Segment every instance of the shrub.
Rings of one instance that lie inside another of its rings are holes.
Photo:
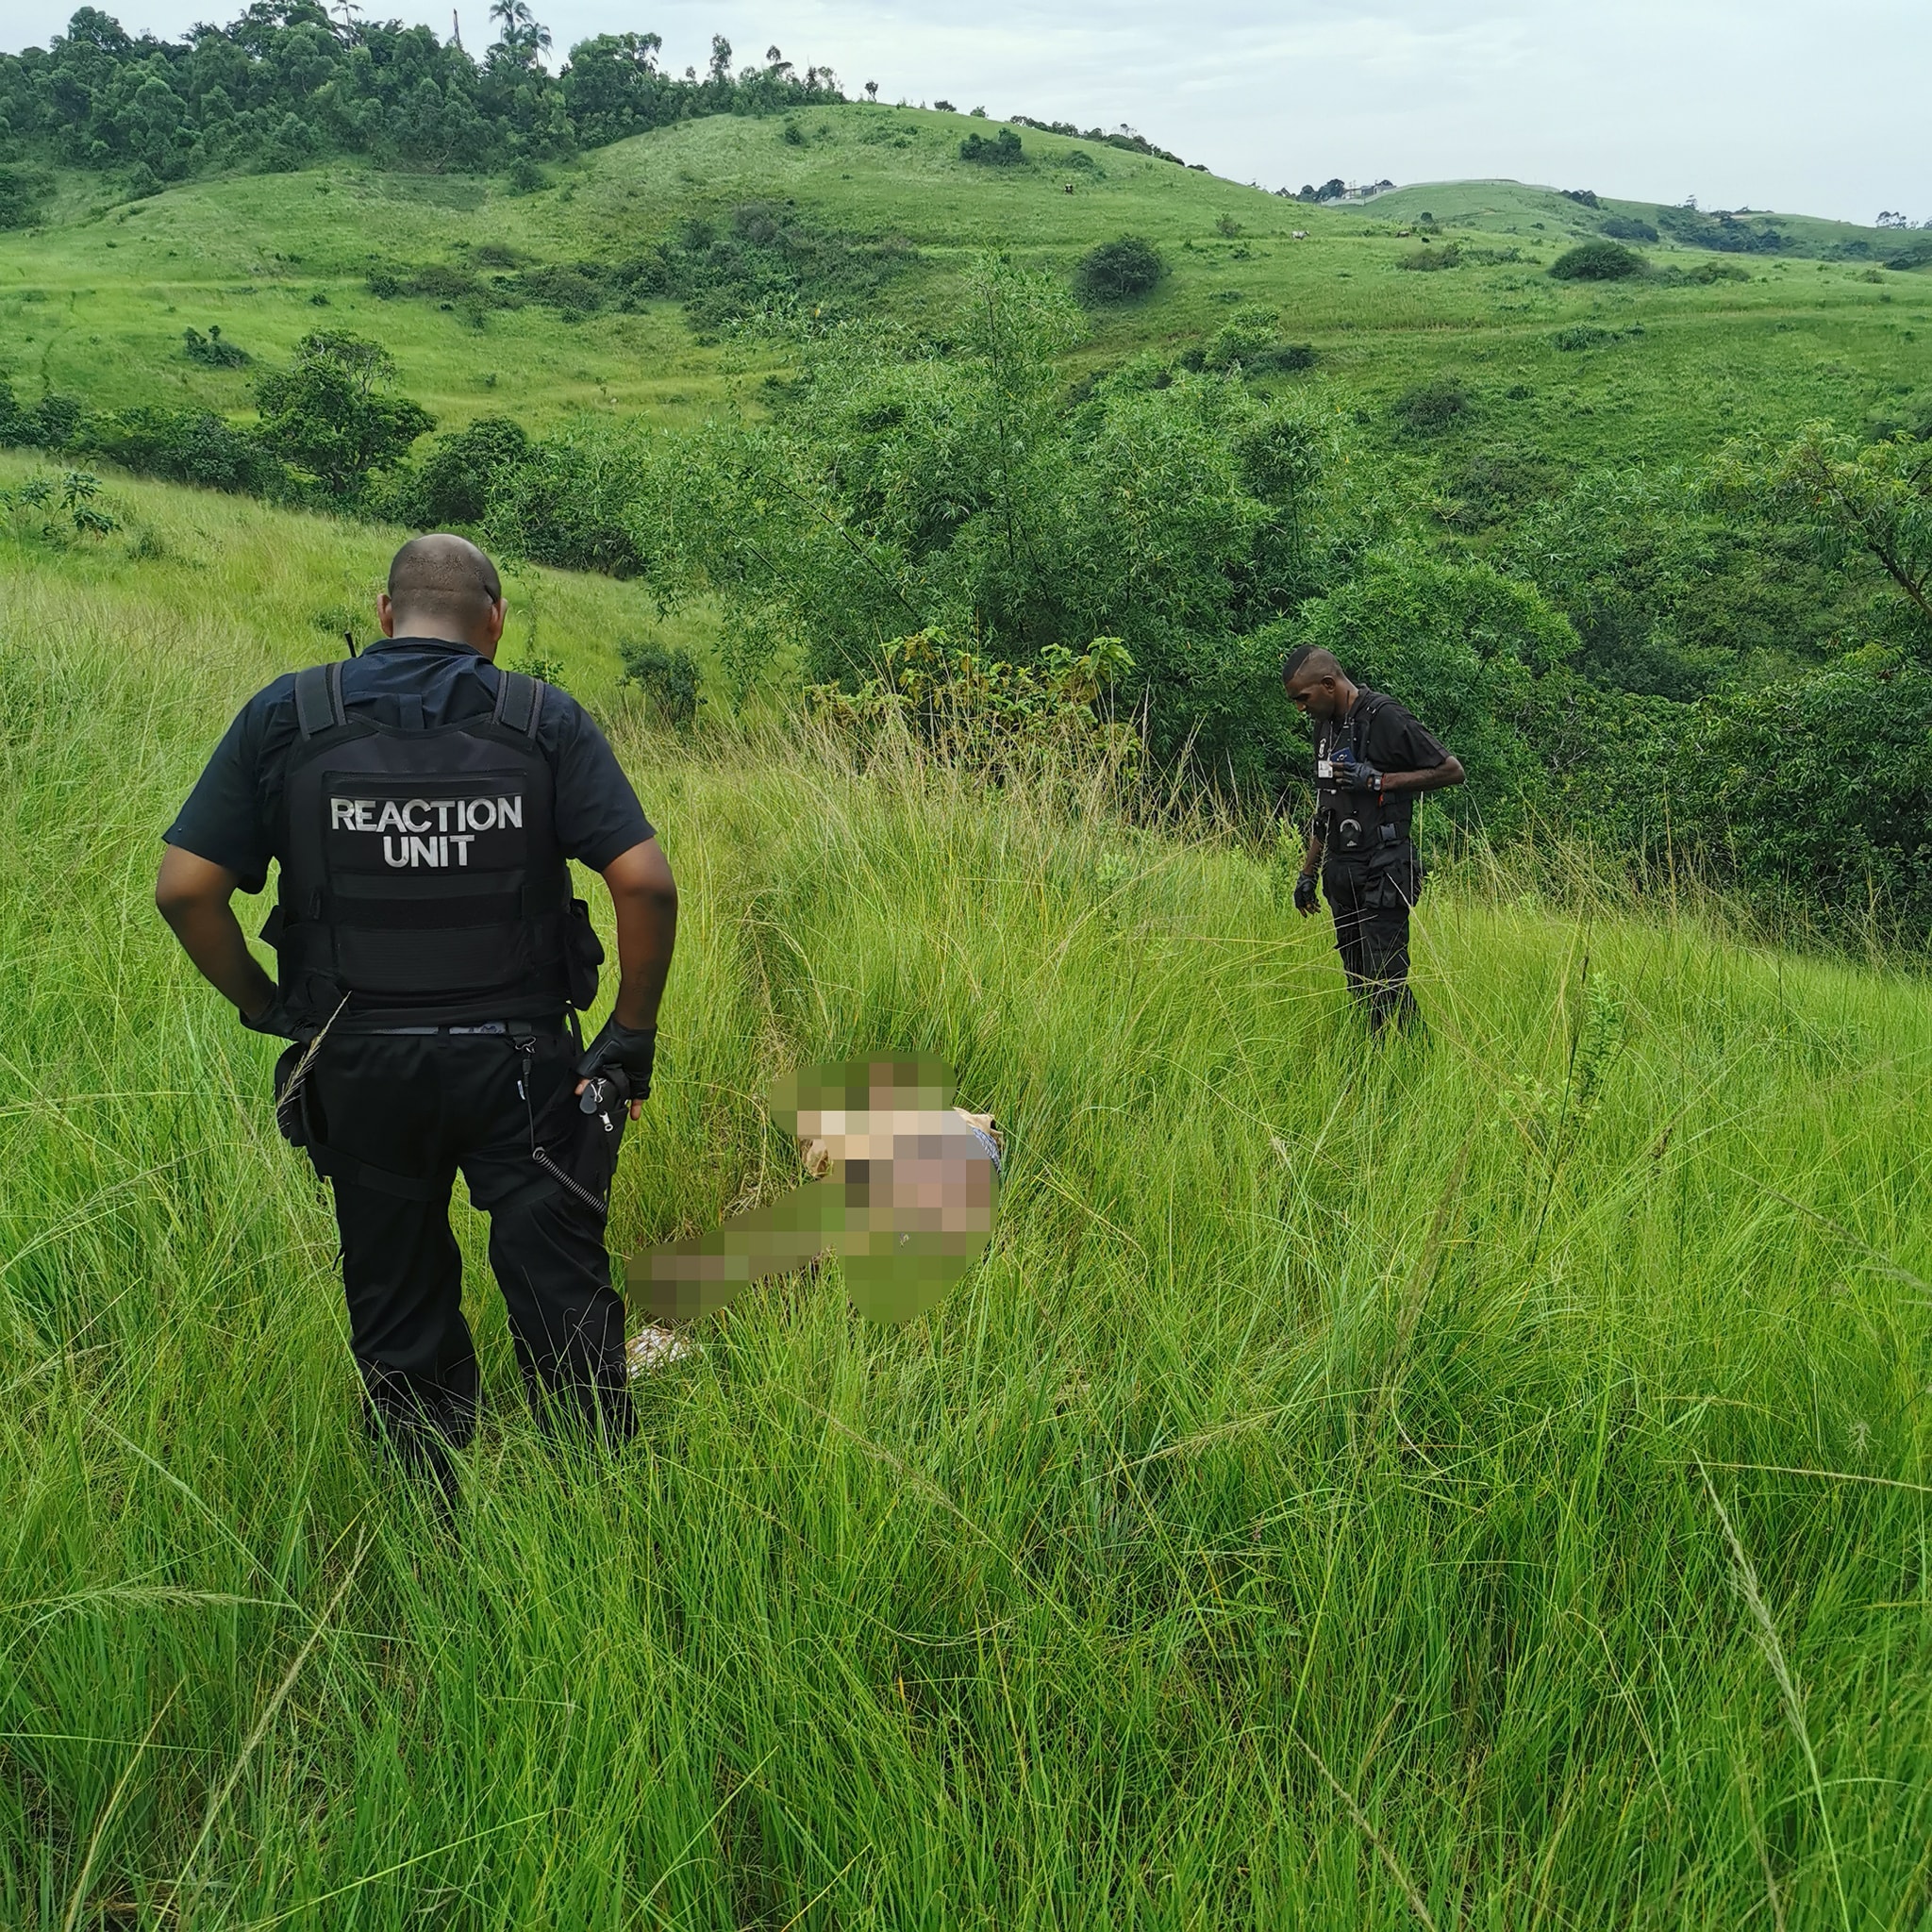
[[[1548,274],[1557,279],[1606,281],[1624,278],[1645,273],[1648,265],[1642,257],[1615,242],[1606,239],[1582,243],[1565,252],[1550,267]]]
[[[1594,325],[1582,324],[1568,326],[1554,333],[1550,340],[1553,346],[1561,351],[1581,351],[1607,345],[1620,339],[1619,333]]]
[[[1015,166],[1024,163],[1024,157],[1021,138],[1009,127],[1002,127],[994,139],[989,140],[975,132],[968,134],[959,144],[959,158],[966,162],[997,166]]]
[[[275,482],[276,467],[251,437],[208,411],[174,409],[146,406],[88,417],[77,440],[85,450],[131,471],[200,487],[233,491],[261,491]]]
[[[1612,215],[1604,219],[1600,225],[1601,231],[1606,237],[1622,242],[1641,242],[1656,243],[1659,239],[1658,230],[1652,225],[1633,217]]]
[[[1458,381],[1444,376],[1410,388],[1396,399],[1391,408],[1400,425],[1412,435],[1428,436],[1443,432],[1470,411],[1474,400]]]
[[[679,647],[665,647],[646,641],[625,640],[620,642],[620,655],[625,671],[622,681],[644,691],[668,724],[682,731],[693,724],[698,707],[703,701],[698,666],[691,655]]]
[[[479,417],[464,428],[438,439],[417,475],[424,525],[481,525],[491,494],[529,456],[530,440],[519,423],[502,416]]]
[[[75,399],[55,393],[44,394],[25,414],[30,432],[27,440],[41,447],[55,450],[68,447],[83,417],[82,405]]]
[[[1406,254],[1397,260],[1397,268],[1416,272],[1431,272],[1456,268],[1463,260],[1459,245],[1452,242],[1440,249],[1427,245]]]
[[[29,226],[36,219],[41,206],[51,188],[51,177],[42,169],[20,166],[0,167],[0,230]]]
[[[1124,301],[1145,294],[1155,287],[1168,271],[1156,246],[1141,237],[1125,236],[1099,244],[1079,260],[1074,278],[1076,291],[1084,301],[1101,303]]]
[[[253,360],[249,354],[233,343],[223,341],[220,325],[210,325],[207,336],[192,326],[184,330],[184,357],[211,367],[229,368],[244,366]]]

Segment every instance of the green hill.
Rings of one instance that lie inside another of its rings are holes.
[[[304,173],[199,180],[128,205],[88,204],[98,177],[69,177],[51,225],[0,238],[0,359],[24,395],[52,388],[109,408],[159,400],[238,413],[249,408],[253,371],[208,369],[183,358],[183,329],[215,326],[261,363],[282,358],[308,329],[343,326],[376,336],[399,358],[404,386],[449,425],[508,408],[536,426],[580,408],[618,408],[682,422],[786,361],[768,342],[704,343],[674,301],[644,298],[631,314],[490,305],[492,275],[635,258],[694,219],[725,224],[744,207],[774,208],[819,239],[895,251],[894,272],[865,291],[864,308],[915,321],[931,312],[967,256],[989,247],[1064,274],[1094,244],[1126,232],[1153,240],[1172,272],[1151,297],[1096,318],[1070,366],[1087,369],[1208,339],[1234,310],[1268,308],[1285,338],[1313,346],[1323,376],[1374,402],[1447,374],[1493,392],[1496,428],[1568,458],[1654,459],[1687,455],[1745,426],[1779,430],[1820,414],[1855,421],[1886,394],[1922,380],[1932,277],[1871,268],[1898,238],[1791,221],[1806,253],[1736,257],[1668,242],[1649,251],[1663,267],[1737,266],[1743,281],[1562,286],[1541,273],[1561,244],[1600,231],[1601,216],[1550,192],[1475,182],[1401,190],[1358,208],[1313,208],[1117,149],[1017,127],[1026,160],[1015,169],[963,162],[959,142],[998,124],[920,110],[838,105],[773,120],[714,115],[591,152],[529,195],[477,178],[394,174],[347,162]],[[1579,325],[1643,345],[1590,355],[1554,341]],[[369,292],[371,273],[407,281],[426,269],[437,293],[382,299]],[[1406,266],[1451,242],[1459,252],[1450,272],[1420,274]],[[1817,262],[1827,233],[1870,256]],[[1441,232],[1427,242],[1399,232],[1427,209]],[[834,308],[857,306],[832,275],[821,292]],[[464,275],[486,292],[466,301]]]

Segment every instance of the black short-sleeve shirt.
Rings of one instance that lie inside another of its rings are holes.
[[[1449,755],[1445,747],[1398,700],[1361,687],[1347,718],[1325,723],[1316,730],[1316,759],[1330,759],[1336,747],[1346,746],[1355,759],[1384,773],[1433,770],[1444,764]],[[1402,838],[1409,837],[1415,794],[1405,792],[1389,795],[1381,806],[1382,817],[1396,824]]]
[[[167,842],[234,872],[247,893],[263,890],[271,858],[279,858],[284,767],[297,730],[292,673],[279,677],[249,700],[233,721],[165,838]],[[655,835],[634,791],[598,725],[569,694],[550,686],[540,712],[537,739],[555,774],[555,826],[566,856],[599,873],[624,852]],[[398,638],[373,645],[342,667],[343,705],[389,725],[435,727],[492,711],[500,675],[492,662],[468,644],[432,639]]]

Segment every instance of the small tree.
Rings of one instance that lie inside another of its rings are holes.
[[[1142,237],[1125,236],[1098,245],[1085,256],[1076,267],[1074,279],[1077,294],[1088,303],[1120,302],[1148,293],[1167,273],[1165,263],[1155,246]]]
[[[378,343],[341,332],[317,332],[301,339],[290,369],[264,376],[257,387],[261,418],[258,434],[265,447],[298,472],[312,476],[324,494],[338,501],[354,498],[375,472],[399,461],[418,437],[434,427],[434,418],[411,400],[390,393],[396,375],[394,361]]]

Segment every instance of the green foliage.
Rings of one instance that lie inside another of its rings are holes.
[[[382,513],[422,529],[481,526],[486,520],[492,492],[507,486],[530,455],[530,439],[519,423],[500,415],[477,418],[461,429],[437,438],[421,463],[400,468],[381,488]]]
[[[1167,273],[1165,262],[1154,244],[1141,237],[1127,235],[1098,244],[1082,257],[1074,272],[1074,288],[1081,300],[1095,304],[1118,303],[1146,294],[1154,289]]]
[[[1932,654],[1932,447],[1908,438],[1860,445],[1827,424],[1815,424],[1783,447],[1735,446],[1725,454],[1713,481],[1716,501],[1761,519],[1801,524],[1811,535],[1822,556],[1836,566],[1860,556],[1874,561],[1910,608],[1923,649]]]
[[[959,143],[958,153],[960,160],[983,165],[1009,167],[1022,165],[1026,159],[1021,137],[1010,127],[1002,127],[991,140],[975,132],[968,134]]]
[[[1557,497],[1531,505],[1500,546],[1502,558],[1569,616],[1583,641],[1577,668],[1601,683],[1620,690],[1689,701],[1738,681],[1754,684],[1785,678],[1834,654],[1836,634],[1864,627],[1873,587],[1839,578],[1815,556],[1803,529],[1770,518],[1744,525],[1712,508],[1698,472],[1630,469],[1592,471]]]
[[[3,498],[15,517],[36,527],[40,536],[50,541],[106,536],[120,528],[119,521],[99,503],[101,480],[90,472],[69,470],[57,475],[42,475],[32,476]]]
[[[1451,242],[1441,247],[1426,246],[1406,253],[1396,260],[1396,268],[1413,272],[1433,272],[1456,268],[1461,264],[1464,256],[1458,243]]]
[[[619,656],[624,667],[624,682],[644,691],[664,721],[679,731],[688,730],[694,723],[698,708],[703,702],[699,667],[688,650],[646,640],[625,639],[619,641]]]
[[[1656,225],[1637,218],[1621,215],[1609,215],[1599,224],[1602,234],[1612,240],[1625,242],[1638,242],[1656,243],[1660,238]]]
[[[255,436],[207,411],[149,406],[87,417],[78,442],[89,453],[136,472],[194,486],[232,491],[281,492],[287,482],[284,471]]]
[[[25,228],[37,220],[52,185],[50,176],[45,169],[15,164],[0,166],[0,230]]]
[[[1423,438],[1434,437],[1458,425],[1473,412],[1474,399],[1467,388],[1454,376],[1444,376],[1411,386],[1397,396],[1391,408],[1399,426],[1412,436]]]
[[[922,745],[952,767],[1006,779],[1021,774],[1066,776],[1077,785],[1097,775],[1119,795],[1132,791],[1141,774],[1141,741],[1132,725],[1114,717],[1109,692],[1134,661],[1119,638],[1097,638],[1081,653],[1058,644],[1046,647],[1037,667],[1017,664],[964,649],[941,629],[930,629],[889,642],[880,653],[879,670],[850,692],[835,683],[808,687],[807,708],[868,751],[897,726],[908,729]]]
[[[330,499],[353,499],[374,473],[396,464],[419,437],[434,427],[434,419],[415,402],[390,393],[396,375],[393,359],[378,343],[345,332],[325,331],[306,335],[297,345],[291,368],[261,377],[257,391],[261,419],[258,434],[263,448],[300,475],[307,475]]]
[[[328,154],[367,154],[387,165],[441,170],[508,169],[523,187],[541,185],[537,164],[697,115],[765,112],[842,99],[829,69],[810,66],[801,75],[784,61],[679,80],[658,68],[658,34],[602,35],[578,43],[555,75],[539,64],[549,36],[523,0],[507,0],[498,12],[504,33],[480,64],[422,25],[332,19],[312,0],[253,7],[229,27],[198,26],[179,43],[128,36],[113,18],[85,6],[48,48],[0,56],[0,128],[69,165],[122,174],[138,192],[213,169],[292,172]],[[31,216],[30,191],[19,189],[14,201]],[[8,197],[0,188],[0,227]]]
[[[1923,946],[1932,923],[1932,669],[1874,648],[1801,678],[1754,691],[1727,692],[1698,709],[1675,741],[1658,747],[1661,783],[1649,814],[1650,843],[1661,843],[1668,804],[1670,837],[1766,906],[1790,906],[1823,928],[1852,935],[1877,927],[1882,938]]]
[[[1612,240],[1584,242],[1559,255],[1547,271],[1551,276],[1562,280],[1609,281],[1646,274],[1648,265],[1641,256]]]
[[[1544,714],[1556,708],[1579,642],[1570,623],[1531,587],[1483,563],[1460,565],[1406,549],[1372,551],[1353,580],[1307,605],[1272,637],[1277,660],[1292,645],[1310,644],[1332,651],[1353,678],[1397,696],[1459,756],[1471,774],[1468,785],[1442,796],[1451,813],[1497,836],[1511,833],[1544,808],[1551,794],[1540,728]]]
[[[206,335],[192,326],[184,330],[184,355],[189,359],[213,368],[235,368],[247,365],[253,358],[236,344],[224,341],[220,325],[211,325]]]

